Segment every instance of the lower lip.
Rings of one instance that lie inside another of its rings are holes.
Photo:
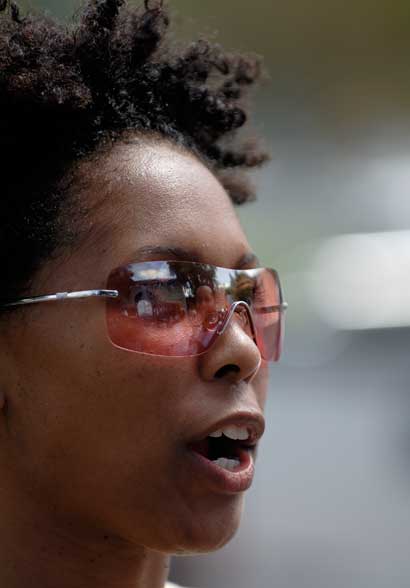
[[[253,455],[245,449],[240,449],[238,457],[241,463],[232,471],[226,470],[197,452],[190,450],[190,454],[192,458],[192,463],[199,476],[207,480],[208,484],[216,491],[222,493],[233,494],[246,491],[251,486],[255,471]]]

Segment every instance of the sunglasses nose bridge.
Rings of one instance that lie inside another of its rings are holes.
[[[238,308],[243,307],[246,311],[254,340],[256,344],[256,331],[254,322],[251,310],[248,304],[244,301],[237,301],[231,305],[224,322],[222,324],[218,329],[217,332],[218,335],[222,335],[225,331],[230,321],[236,312],[237,312]]]

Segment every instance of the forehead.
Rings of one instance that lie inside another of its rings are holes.
[[[239,260],[250,254],[250,248],[228,194],[212,172],[193,155],[164,141],[156,142],[145,140],[136,144],[119,144],[102,156],[83,162],[78,170],[78,189],[76,205],[87,212],[76,245],[42,267],[35,279],[36,289],[61,291],[103,287],[111,270],[126,263],[151,259],[175,259],[172,253],[157,253],[162,249],[192,252],[183,258],[224,267],[236,267]]]
[[[94,202],[93,229],[89,237],[98,247],[106,249],[110,245],[111,263],[119,265],[132,259],[133,254],[139,251],[163,246],[194,251],[201,260],[218,265],[231,266],[240,257],[249,251],[249,246],[227,192],[211,171],[193,155],[166,142],[148,142],[140,144],[120,144],[101,160],[98,175],[91,175],[88,197]]]

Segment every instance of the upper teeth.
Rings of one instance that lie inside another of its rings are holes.
[[[223,434],[231,439],[236,440],[245,440],[249,438],[249,433],[246,427],[230,426],[213,432],[208,436],[213,437],[221,437]]]

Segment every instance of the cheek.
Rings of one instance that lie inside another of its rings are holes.
[[[20,406],[21,413],[25,414],[31,431],[43,436],[43,443],[54,447],[63,445],[73,453],[77,450],[83,453],[89,448],[106,456],[114,454],[120,450],[125,454],[128,447],[135,453],[135,449],[149,443],[151,450],[155,451],[161,423],[170,422],[178,416],[183,398],[178,390],[185,390],[187,381],[192,379],[192,371],[186,366],[164,365],[148,356],[113,349],[105,356],[90,349],[86,352],[87,361],[81,356],[71,356],[70,360],[60,363],[50,358],[51,368],[37,370],[24,384],[27,393]]]
[[[25,482],[29,478],[39,494],[51,503],[55,502],[67,512],[102,513],[108,518],[119,508],[115,503],[121,503],[125,509],[148,500],[144,493],[152,494],[156,470],[151,464],[166,464],[168,446],[167,435],[173,436],[180,428],[185,414],[184,400],[192,386],[196,365],[187,359],[180,362],[170,358],[162,358],[123,351],[115,348],[103,339],[89,333],[76,338],[61,338],[58,345],[50,343],[54,339],[43,334],[43,341],[27,341],[24,349],[32,349],[31,353],[21,353],[19,359],[21,370],[20,381],[12,400],[14,404],[11,424],[13,435],[14,469]]]

